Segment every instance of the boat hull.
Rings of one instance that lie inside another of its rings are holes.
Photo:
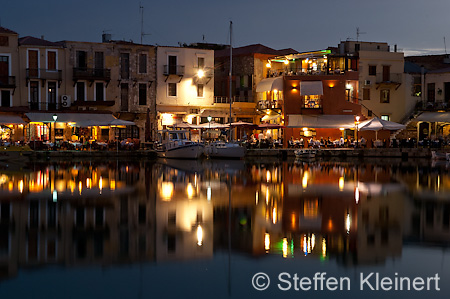
[[[158,157],[166,158],[179,159],[196,159],[200,158],[203,154],[204,150],[204,146],[200,144],[190,144],[192,145],[187,145],[173,148],[164,150],[157,150]]]
[[[208,157],[213,158],[237,159],[242,159],[245,155],[246,149],[243,147],[237,144],[211,144],[205,147],[205,153]]]

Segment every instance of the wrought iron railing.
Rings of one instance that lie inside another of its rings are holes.
[[[73,79],[76,80],[84,80],[82,79],[91,80],[110,80],[111,78],[111,71],[110,69],[90,68],[73,68]]]
[[[253,102],[253,98],[251,97],[244,97],[234,96],[236,97],[232,97],[232,102],[248,102],[252,103]],[[226,103],[230,103],[229,98],[230,97],[221,96],[218,96],[214,97],[214,103],[220,103],[224,104]]]
[[[185,67],[184,65],[164,65],[164,71],[163,73],[165,76],[170,75],[177,75],[182,76],[184,75]]]
[[[58,80],[58,81],[62,80],[62,70],[53,70],[45,69],[27,68],[26,71],[26,75],[27,79],[39,79],[54,80]]]
[[[16,85],[16,83],[15,76],[4,76],[0,75],[0,87],[15,87]]]
[[[28,105],[30,110],[37,111],[45,111],[60,110],[61,108],[61,104],[56,102],[29,102]]]

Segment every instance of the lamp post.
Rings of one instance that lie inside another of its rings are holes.
[[[355,127],[356,125],[356,148],[358,148],[358,126],[359,124],[360,116],[356,116]]]
[[[52,128],[52,122],[50,122],[49,135],[49,141],[51,144],[52,140],[51,134]],[[56,113],[52,116],[52,118],[54,123],[56,124],[57,119],[58,117]]]
[[[209,114],[209,116],[207,118],[209,125],[209,133],[208,131],[209,138],[211,136],[210,133],[211,135],[210,130],[210,125],[212,118]]]

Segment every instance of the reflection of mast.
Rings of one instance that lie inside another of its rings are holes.
[[[229,200],[228,213],[229,213],[228,226],[228,294],[230,298],[231,296],[231,176],[229,173],[228,178]]]

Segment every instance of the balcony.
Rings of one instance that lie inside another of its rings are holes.
[[[164,65],[164,70],[163,74],[164,76],[175,75],[180,76],[184,76],[185,66],[181,65]]]
[[[100,80],[105,81],[109,83],[111,79],[111,73],[110,69],[90,68],[73,68],[73,79],[75,83],[79,80],[85,80],[90,81],[91,85],[96,80]]]
[[[0,76],[0,88],[14,88],[16,87],[16,83],[15,76]]]
[[[60,82],[62,79],[62,71],[60,70],[37,69],[32,69],[28,68],[26,70],[26,76],[27,82],[31,79],[32,79],[55,80]]]
[[[250,97],[242,97],[236,96],[232,98],[232,102],[242,102],[253,103],[253,99]],[[214,103],[223,104],[230,103],[229,98],[230,97],[215,96],[214,99]]]
[[[267,74],[267,78],[273,77],[284,76],[308,76],[315,75],[319,76],[330,75],[336,76],[334,75],[344,75],[348,73],[357,73],[354,71],[350,70],[346,71],[338,69],[322,70],[316,70],[300,68],[287,68],[283,69],[270,69]]]
[[[59,103],[51,102],[53,103],[45,102],[29,102],[28,105],[30,110],[33,111],[50,111],[61,110],[61,104]]]
[[[263,101],[259,101],[257,107],[259,110],[270,109],[282,109],[283,104],[282,101],[274,100],[261,100]]]
[[[388,73],[390,74],[377,73],[376,76],[376,89],[377,89],[382,86],[385,87],[393,87],[397,90],[402,83],[402,79],[403,75],[402,73]]]

